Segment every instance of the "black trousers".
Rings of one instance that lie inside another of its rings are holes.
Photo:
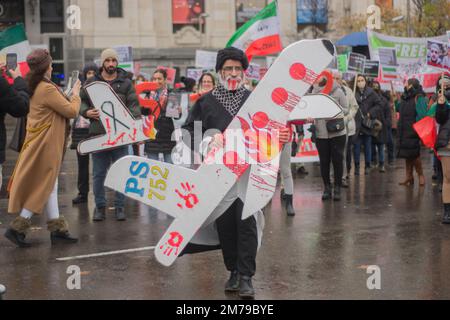
[[[331,185],[330,172],[330,166],[333,162],[334,174],[334,179],[335,185],[339,186],[342,184],[343,168],[343,158],[346,140],[346,135],[341,136],[329,139],[316,139],[316,145],[319,153],[321,174],[323,181],[325,186]]]
[[[86,196],[88,195],[89,191],[89,155],[80,155],[77,151],[78,169],[78,179],[77,181],[78,185],[79,195]]]
[[[350,136],[348,136],[346,147],[346,158],[345,156],[346,162],[346,171],[348,177],[350,174],[352,163],[352,159],[353,149],[352,151],[353,145],[353,141],[354,135]]]
[[[251,277],[255,274],[256,268],[256,256],[258,243],[256,219],[252,216],[244,220],[241,219],[243,208],[243,202],[238,198],[216,221],[217,228],[225,265],[228,271],[237,271],[242,275]]]

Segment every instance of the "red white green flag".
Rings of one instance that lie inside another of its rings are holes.
[[[236,32],[227,43],[226,47],[235,47],[244,51],[250,61],[254,55],[263,56],[279,52],[283,50],[280,35],[280,30],[277,12],[277,6],[276,1],[273,1],[253,18],[246,23],[240,28]]]
[[[23,24],[18,24],[8,28],[1,32],[0,33],[0,55],[5,56],[10,53],[14,53],[17,54],[17,62],[20,67],[21,72],[23,76],[29,71],[28,64],[27,66],[26,59],[27,55],[31,52],[31,48],[28,40],[26,34]],[[11,82],[11,78],[7,80]]]

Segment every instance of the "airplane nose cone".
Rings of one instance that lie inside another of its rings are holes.
[[[322,42],[323,44],[330,54],[334,56],[335,52],[335,48],[332,42],[329,40],[324,39],[323,41],[322,39]]]

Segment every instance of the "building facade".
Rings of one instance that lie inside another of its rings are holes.
[[[78,68],[86,61],[92,61],[99,57],[103,48],[122,45],[133,46],[133,57],[145,72],[150,73],[157,65],[176,66],[183,70],[195,64],[195,49],[215,50],[224,47],[235,30],[267,5],[270,0],[88,0],[0,0],[0,26],[17,23],[24,23],[29,40],[32,45],[48,47],[55,61],[55,72],[66,73],[73,69]],[[404,10],[407,0],[278,0],[280,23],[283,45],[305,38],[321,37],[336,40],[344,35],[342,31],[333,29],[334,23],[343,17],[365,13],[370,4],[388,5]],[[66,11],[72,4],[79,7],[79,29],[70,27],[69,19],[75,17]]]

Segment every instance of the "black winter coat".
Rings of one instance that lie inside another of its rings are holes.
[[[233,117],[212,94],[212,92],[209,92],[201,97],[194,105],[190,111],[187,119],[182,129],[186,129],[190,133],[191,143],[189,147],[193,150],[198,151],[198,145],[194,145],[196,141],[201,142],[203,138],[203,134],[208,130],[215,129],[223,133],[233,119]],[[202,137],[194,137],[194,122],[201,121]],[[252,92],[247,91],[244,95],[240,103],[241,108]],[[183,138],[183,142],[188,142]]]
[[[381,108],[374,111],[377,113],[373,114],[371,113],[372,117],[382,122],[383,126],[378,136],[373,139],[373,142],[379,144],[386,144],[388,139],[388,129],[391,125],[392,119],[391,121],[391,116],[390,105],[388,101],[384,97],[380,95],[380,102]]]
[[[435,117],[436,121],[440,126],[438,135],[435,147],[435,149],[445,148],[448,144],[450,140],[450,116],[449,118],[450,112],[450,106],[447,102],[447,104],[437,104]]]
[[[366,87],[362,92],[358,89],[356,90],[355,97],[357,101],[359,106],[359,110],[356,114],[355,118],[356,130],[356,137],[360,134],[371,135],[371,130],[366,128],[361,125],[363,117],[367,117],[369,113],[373,119],[375,115],[381,115],[382,113],[381,100],[379,95],[370,87]]]
[[[145,143],[145,153],[170,153],[175,146],[177,141],[172,141],[172,134],[175,130],[174,126],[173,119],[165,116],[163,110],[160,116],[155,122],[155,128],[157,132],[155,140],[150,140]]]
[[[135,118],[139,118],[141,115],[141,110],[135,90],[134,86],[131,80],[127,78],[127,72],[119,67],[117,70],[117,78],[110,82],[108,82],[117,95]],[[88,110],[94,108],[91,103],[85,89],[80,90],[80,97],[82,101],[80,109],[80,113],[83,117],[87,118],[86,114]],[[89,134],[92,136],[104,134],[106,133],[100,120],[90,120],[91,124],[90,123]],[[86,81],[85,86],[95,81],[107,82],[101,75],[102,70],[98,70],[100,71],[93,77]],[[100,106],[95,106],[96,108],[100,108]]]
[[[413,127],[413,125],[416,121],[417,112],[416,109],[416,95],[412,93],[408,93],[403,95],[400,103],[399,110],[400,117],[398,123],[398,127],[397,131],[398,141],[397,147],[398,153],[397,157],[408,159],[414,159],[420,156],[420,139]]]
[[[23,117],[27,115],[29,111],[29,92],[28,87],[24,79],[20,77],[16,78],[12,86],[10,86],[6,79],[0,75],[0,165],[5,161],[5,153],[7,137],[6,136],[6,129],[4,121],[6,114],[9,114],[14,117]]]

